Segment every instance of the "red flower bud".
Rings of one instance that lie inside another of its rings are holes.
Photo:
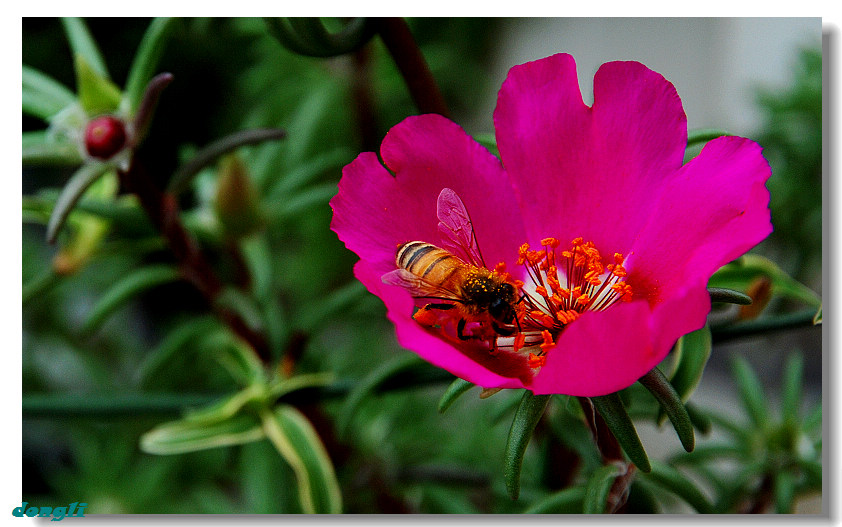
[[[88,124],[85,131],[85,147],[89,155],[103,159],[109,159],[123,148],[126,142],[126,132],[124,123],[119,119],[113,116],[105,115],[91,120]]]

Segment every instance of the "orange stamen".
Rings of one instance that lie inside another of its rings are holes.
[[[540,346],[542,350],[546,353],[547,351],[555,346],[555,344],[553,341],[552,336],[549,331],[543,329],[542,333],[542,337],[543,341]]]
[[[513,347],[513,351],[516,353],[522,348],[525,342],[525,334],[523,333],[517,333],[514,340]]]
[[[534,353],[530,353],[528,357],[527,365],[531,368],[538,368],[544,366],[546,361],[546,356],[540,356],[534,354]]]

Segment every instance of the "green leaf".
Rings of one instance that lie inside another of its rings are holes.
[[[624,467],[617,463],[612,463],[601,467],[594,471],[588,480],[585,490],[583,502],[583,514],[603,514],[605,511],[610,490],[616,478],[624,473]]]
[[[782,393],[781,412],[784,423],[794,424],[798,423],[800,406],[802,399],[802,383],[804,363],[803,356],[799,353],[793,353],[788,358],[784,369],[782,383]]]
[[[689,416],[694,427],[700,432],[705,435],[710,433],[712,427],[712,423],[706,414],[694,405],[689,402],[685,404],[685,408]]]
[[[208,316],[199,318],[192,318],[181,324],[169,332],[163,340],[151,351],[147,354],[144,361],[137,370],[137,377],[141,386],[146,386],[148,382],[156,377],[178,353],[182,351],[188,343],[194,342],[215,329],[219,328],[219,322],[213,317]]]
[[[271,128],[253,129],[238,131],[215,141],[206,146],[196,153],[191,160],[180,167],[173,175],[168,186],[169,192],[177,194],[187,189],[195,176],[205,168],[217,162],[221,156],[243,146],[256,144],[266,141],[276,141],[286,137],[286,133],[283,129]]]
[[[319,154],[298,164],[291,170],[278,179],[268,192],[267,202],[272,203],[280,202],[288,198],[289,194],[306,187],[322,176],[327,173],[339,172],[341,168],[350,162],[354,157],[353,151],[343,146]],[[271,159],[267,162],[257,163],[255,167],[256,172],[271,170]]]
[[[230,331],[220,329],[208,336],[204,342],[203,346],[210,350],[217,361],[225,367],[236,381],[243,385],[266,382],[266,373],[262,362],[252,347],[239,338],[234,336]]]
[[[266,17],[264,20],[270,32],[283,46],[292,51],[306,56],[321,57],[331,57],[351,52],[366,43],[374,34],[376,30],[373,21],[363,17],[352,18],[343,29],[335,33],[329,33],[318,17],[302,17],[290,18]]]
[[[741,291],[746,291],[750,284],[759,276],[767,276],[771,281],[773,294],[800,301],[818,309],[821,305],[821,299],[814,291],[794,279],[787,274],[771,260],[755,254],[747,254],[719,269],[709,280],[708,286],[733,289]]]
[[[181,279],[180,271],[168,265],[152,265],[135,270],[129,273],[116,283],[102,296],[89,313],[87,319],[83,325],[82,332],[88,334],[97,329],[111,314],[138,294],[153,287]]]
[[[337,193],[337,186],[335,182],[331,182],[318,185],[308,188],[294,196],[289,196],[280,204],[271,210],[273,216],[273,220],[277,221],[305,213],[310,209],[316,206],[322,206],[326,207],[331,198]]]
[[[54,141],[50,139],[45,131],[31,131],[22,133],[22,164],[26,166],[77,165],[83,161],[78,148],[74,143]]]
[[[455,401],[461,395],[475,386],[472,382],[457,378],[450,385],[440,399],[438,406],[438,411],[443,414]]]
[[[814,325],[818,325],[822,323],[822,306],[820,305],[818,310],[815,315],[813,319],[813,323]]]
[[[542,416],[551,396],[547,395],[535,395],[527,390],[524,394],[516,411],[509,433],[505,449],[504,460],[504,477],[508,494],[512,500],[518,499],[520,488],[520,476],[524,456],[536,425]]]
[[[22,113],[47,121],[66,108],[50,96],[43,93],[24,88],[22,91]]]
[[[699,144],[704,143],[721,136],[731,136],[731,133],[717,129],[698,129],[689,131],[688,135],[687,146],[688,148]]]
[[[47,241],[53,244],[59,231],[62,227],[76,204],[82,196],[96,180],[105,174],[112,167],[108,164],[96,162],[91,162],[83,165],[77,170],[63,188],[52,211],[47,228]]]
[[[127,77],[124,102],[127,106],[128,115],[134,115],[138,109],[147,85],[155,73],[169,37],[178,19],[174,18],[155,18],[151,22],[144,35],[136,53]]]
[[[693,426],[689,416],[680,396],[660,370],[656,367],[642,377],[639,381],[655,398],[669,417],[684,448],[687,452],[692,452],[695,442]]]
[[[490,152],[494,155],[499,158],[499,150],[497,146],[495,134],[491,133],[482,133],[474,135],[474,139],[478,142]]]
[[[89,31],[85,23],[81,18],[71,17],[62,17],[61,21],[70,46],[73,56],[82,56],[91,69],[99,76],[106,79],[110,78],[105,62],[98,46]]]
[[[51,101],[59,110],[76,103],[76,95],[69,89],[62,84],[46,74],[33,68],[23,65],[22,68],[22,88],[24,92],[36,93]]]
[[[698,512],[704,514],[709,514],[715,512],[713,506],[708,498],[697,488],[696,484],[675,468],[660,461],[654,460],[652,463],[652,471],[642,477],[651,482],[681,498]]]
[[[88,116],[94,116],[98,114],[114,112],[119,105],[121,96],[120,89],[106,77],[102,76],[93,69],[82,55],[75,55],[78,101]]]
[[[729,303],[741,305],[750,305],[752,302],[752,298],[746,294],[732,289],[712,287],[708,287],[708,292],[711,298],[711,302],[716,302]]]
[[[320,439],[307,419],[294,407],[287,405],[279,405],[273,413],[267,410],[262,413],[263,429],[268,439],[292,468],[296,477],[300,504],[304,513],[326,513],[333,514],[342,513],[342,496],[331,461]]]
[[[358,281],[355,280],[331,292],[329,296],[322,302],[314,302],[302,307],[298,319],[298,325],[304,332],[312,332],[327,320],[347,309],[357,304],[360,300],[368,295],[367,289]]]
[[[600,414],[615,437],[633,463],[643,472],[647,472],[651,469],[648,457],[632,422],[618,393],[590,398],[595,408]]]
[[[554,493],[534,503],[522,513],[526,514],[574,514],[582,512],[585,493],[585,487],[569,487],[560,491]]]
[[[766,428],[770,423],[771,418],[762,386],[758,378],[748,362],[741,357],[737,356],[733,358],[732,367],[732,373],[736,381],[740,397],[749,417],[754,425],[759,428]]]
[[[352,419],[362,402],[374,392],[381,385],[396,375],[418,367],[425,363],[415,354],[405,354],[381,365],[370,372],[365,378],[361,380],[347,396],[337,419],[337,429],[340,436],[346,435]]]
[[[179,420],[160,425],[140,437],[140,449],[146,453],[163,455],[184,453],[213,448],[242,444],[262,439],[264,435],[264,430],[260,422],[255,416],[240,414],[229,419],[213,423],[207,422],[195,422],[187,420]]]
[[[775,512],[778,514],[789,514],[793,512],[796,484],[796,479],[792,472],[786,470],[782,470],[774,473],[774,496]]]
[[[230,420],[238,414],[249,414],[244,409],[248,406],[254,409],[264,407],[268,404],[269,394],[268,387],[261,383],[256,383],[247,386],[241,390],[214,403],[201,408],[187,411],[183,420],[187,422],[199,424],[212,425]]]
[[[712,341],[710,327],[706,325],[703,328],[685,335],[678,340],[674,352],[679,359],[676,368],[671,378],[671,384],[682,400],[686,402],[699,384],[712,349]]]

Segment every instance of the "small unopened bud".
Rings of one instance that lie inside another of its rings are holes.
[[[93,118],[88,124],[85,130],[85,148],[90,156],[102,159],[108,159],[112,157],[116,154],[125,146],[127,137],[124,123],[119,119],[109,115]]]
[[[753,281],[749,286],[746,292],[752,299],[752,304],[740,306],[740,310],[738,318],[742,320],[746,320],[753,319],[759,316],[770,300],[772,296],[772,282],[767,276],[760,276]]]
[[[250,179],[246,167],[236,155],[229,155],[220,162],[219,177],[216,199],[216,209],[218,217],[225,229],[231,236],[238,237],[244,236],[259,228],[262,224],[262,219],[257,192]]]

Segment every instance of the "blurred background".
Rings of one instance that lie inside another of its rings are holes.
[[[377,37],[358,52],[327,59],[295,55],[269,36],[261,19],[186,19],[179,22],[156,70],[172,72],[175,81],[164,91],[143,154],[161,185],[200,148],[221,137],[248,127],[277,126],[287,130],[287,139],[240,149],[236,155],[254,189],[260,221],[243,229],[233,225],[220,199],[220,165],[207,168],[180,198],[184,221],[227,282],[236,283],[243,270],[263,269],[269,293],[246,298],[245,308],[270,335],[276,360],[290,355],[297,371],[330,371],[353,384],[387,360],[402,354],[381,304],[356,283],[351,272],[355,259],[329,229],[329,207],[342,167],[363,150],[376,149],[388,128],[417,111],[393,62]],[[63,411],[47,398],[42,408],[36,395],[58,395],[69,401],[97,400],[113,394],[166,394],[210,396],[234,392],[238,384],[188,337],[198,321],[213,325],[205,300],[186,282],[170,283],[144,291],[95,324],[89,320],[99,301],[121,277],[143,266],[172,263],[172,257],[151,225],[140,216],[115,217],[70,273],[56,275],[56,257],[69,238],[55,246],[45,243],[44,209],[73,171],[73,166],[24,166],[23,287],[23,388],[25,411],[23,422],[23,500],[57,505],[86,499],[90,513],[297,513],[292,472],[266,441],[181,455],[153,456],[137,449],[141,434],[179,414],[170,407],[105,412]],[[473,135],[493,132],[492,117],[497,91],[511,66],[563,51],[575,56],[586,102],[591,100],[591,78],[602,62],[634,59],[661,73],[677,87],[691,128],[717,128],[758,141],[772,166],[772,216],[775,232],[755,250],[819,294],[822,286],[821,205],[822,85],[821,20],[817,18],[733,19],[695,18],[455,19],[409,19],[408,23],[453,113],[453,119]],[[543,462],[544,442],[524,459],[522,502],[508,500],[500,473],[508,423],[519,394],[502,393],[482,402],[470,391],[442,416],[435,407],[447,383],[382,393],[361,403],[345,434],[336,435],[331,423],[341,409],[341,397],[315,403],[321,413],[308,413],[335,463],[346,512],[517,512],[558,484]],[[811,327],[716,343],[694,402],[739,415],[728,358],[736,354],[749,359],[775,402],[785,355],[794,351],[805,356],[808,401],[821,399],[821,330]],[[68,44],[58,19],[23,19],[23,64],[42,71],[72,89],[76,83]],[[115,83],[122,84],[149,19],[87,19]],[[672,430],[643,426],[640,431],[650,456],[663,458],[680,449]],[[774,298],[766,312],[787,312],[793,302]],[[44,122],[24,115],[23,131],[44,130]],[[245,262],[232,255],[231,245],[241,248]]]

